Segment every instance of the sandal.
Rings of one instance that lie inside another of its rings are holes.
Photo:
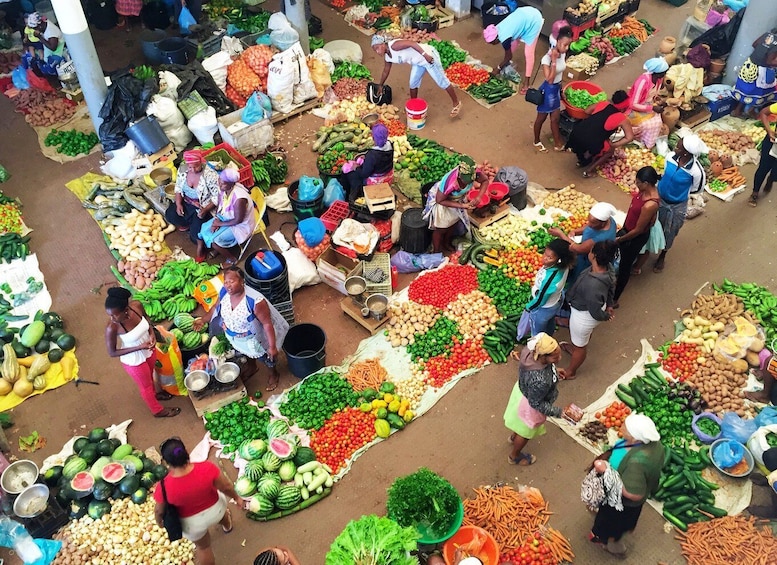
[[[559,152],[567,152],[567,150],[564,146],[558,147],[559,146],[554,146],[554,151]]]
[[[233,259],[228,259],[223,262],[220,265],[222,269],[227,269],[233,266],[237,263],[237,261]]]
[[[748,202],[750,206],[754,207],[758,206],[757,205],[758,196],[757,193],[753,193],[750,198]]]
[[[195,259],[196,264],[197,263],[201,263],[205,261],[206,257],[207,256],[201,255],[197,255]]]
[[[233,529],[233,525],[231,513],[229,509],[226,510],[226,515],[229,519],[229,525],[230,526],[226,527],[222,525],[222,531],[226,534],[227,534],[231,533]]]
[[[508,460],[510,464],[522,466],[528,466],[534,464],[536,461],[536,456],[528,453],[522,453],[515,459],[511,458],[508,454]]]
[[[591,173],[587,171],[583,171],[582,174],[583,177],[586,178],[591,178],[592,174]]]
[[[562,350],[564,352],[571,355],[572,353],[571,345],[570,343],[565,341],[561,341],[560,343],[559,341],[559,346]]]
[[[637,268],[633,268],[630,273],[633,276],[637,276],[641,275],[642,271],[641,269]]]
[[[177,407],[172,408],[165,408],[160,412],[154,415],[154,417],[159,418],[163,418],[174,417],[181,413],[181,409]]]
[[[169,393],[164,391],[160,391],[155,394],[155,396],[156,400],[161,401],[167,401],[172,399],[174,397]]]
[[[511,444],[512,444],[516,436],[516,434],[514,433],[510,434],[510,435],[508,439],[508,443]]]
[[[519,91],[519,94],[523,96],[528,92],[529,87],[527,84],[523,84],[525,85],[522,85]]]
[[[453,108],[450,113],[450,117],[454,117],[458,116],[461,110],[462,106],[462,101],[459,101]]]
[[[652,269],[654,273],[658,274],[663,272],[664,268],[664,264],[662,260],[662,263],[657,261]]]
[[[269,392],[276,390],[279,383],[277,382],[275,383],[268,383],[268,386],[264,389]]]
[[[533,144],[536,149],[540,152],[548,152],[548,150],[541,141],[540,141]]]

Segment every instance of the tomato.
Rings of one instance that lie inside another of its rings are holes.
[[[357,409],[349,407],[334,413],[324,424],[320,429],[311,433],[311,448],[316,452],[317,460],[328,465],[337,472],[353,454],[357,450],[373,440],[376,434],[374,429],[375,417],[370,413],[364,413]]]

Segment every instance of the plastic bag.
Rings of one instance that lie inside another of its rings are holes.
[[[14,87],[15,87],[21,90],[25,90],[31,88],[27,79],[27,72],[25,68],[21,65],[12,71],[12,80]]]
[[[329,53],[334,63],[343,61],[361,63],[363,58],[362,48],[355,42],[347,40],[335,40],[326,43],[323,49]]]
[[[751,435],[746,445],[749,450],[758,464],[763,465],[763,456],[764,452],[773,447],[774,439],[777,435],[777,424],[760,426],[755,433]]]
[[[320,98],[324,96],[326,89],[332,86],[332,82],[330,73],[325,62],[318,58],[311,56],[307,59],[307,64],[311,80],[316,88],[317,96]]]
[[[759,428],[766,426],[777,425],[777,408],[770,406],[766,406],[759,413],[755,418],[755,422]]]
[[[299,248],[291,247],[282,253],[287,265],[289,284],[291,293],[298,288],[305,286],[319,284],[321,280],[315,264],[309,259],[305,255]]]
[[[370,102],[377,105],[382,105],[391,104],[392,100],[392,91],[390,86],[386,85],[383,86],[379,95],[378,92],[379,84],[371,82],[367,84],[366,93],[366,97],[369,103]]]
[[[201,145],[214,142],[213,137],[218,130],[218,122],[215,109],[209,106],[205,111],[197,113],[189,120],[187,125]]]
[[[297,199],[302,202],[308,202],[316,200],[321,196],[324,190],[323,181],[318,177],[302,176],[299,181]]]
[[[271,43],[283,52],[299,41],[299,34],[291,25],[285,15],[279,12],[275,12],[268,21],[268,28],[272,30],[270,34]]]
[[[327,209],[337,200],[345,201],[345,192],[340,182],[337,179],[333,178],[328,182],[324,191],[324,205]]]
[[[318,217],[311,217],[301,220],[298,224],[298,229],[307,246],[314,247],[321,243],[325,237],[326,231],[324,224]]]
[[[182,81],[173,73],[169,71],[161,71],[158,73],[159,85],[159,95],[166,97],[175,102],[178,102],[178,88]]]
[[[299,66],[293,61],[294,57],[292,53],[282,52],[274,55],[269,65],[267,88],[267,93],[271,100],[273,109],[282,113],[287,113],[294,109],[294,86],[298,81],[298,76]]]
[[[250,96],[241,114],[241,121],[249,125],[257,122],[267,117],[265,110],[260,103],[256,92]]]
[[[222,50],[206,58],[202,61],[202,65],[205,70],[209,72],[217,86],[223,91],[225,90],[227,81],[227,68],[232,63],[232,59],[230,55],[227,51]]]
[[[44,555],[40,547],[35,542],[25,527],[25,526],[5,516],[0,516],[0,546],[13,549],[20,558],[26,563],[34,563],[44,558]],[[47,564],[50,560],[41,562]]]
[[[511,65],[513,64],[508,64],[502,69],[500,73],[503,77],[512,82],[519,83],[521,82],[521,76],[519,72]]]
[[[181,31],[183,35],[188,35],[190,26],[196,25],[198,23],[188,8],[184,5],[181,9],[178,19],[179,26]]]
[[[756,432],[758,426],[755,420],[746,420],[737,415],[735,412],[726,412],[723,417],[721,425],[722,437],[734,440],[742,444],[746,444],[751,435]],[[739,462],[740,459],[731,464],[733,465]]]
[[[441,253],[429,254],[411,254],[403,250],[399,250],[390,260],[391,265],[397,268],[398,273],[411,273],[438,267],[444,261],[444,257]]]
[[[312,51],[311,57],[319,60],[323,62],[326,66],[327,70],[330,74],[334,72],[335,68],[334,63],[331,56],[329,52],[321,48]]]
[[[158,325],[154,327],[158,335],[162,339],[157,341],[156,346],[157,359],[156,366],[160,386],[168,393],[178,396],[186,394],[186,388],[184,382],[184,372],[182,355],[178,341],[174,334],[173,334],[163,326]]]
[[[10,173],[7,170],[3,165],[0,165],[0,183],[6,182],[10,177]]]
[[[743,459],[745,447],[737,441],[725,441],[715,446],[711,456],[721,468],[728,468],[736,465]]]

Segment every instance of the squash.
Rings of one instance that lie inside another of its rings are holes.
[[[66,355],[59,363],[63,372],[63,376],[66,383],[73,379],[73,373],[75,364],[74,360],[71,356]]]
[[[17,361],[20,366],[28,367],[27,368],[31,367],[34,357],[31,355],[24,357],[19,357],[18,356]]]
[[[44,374],[51,366],[51,364],[47,356],[48,355],[36,354],[32,363],[29,369],[27,377],[29,381],[33,381],[37,377]]]
[[[7,343],[3,345],[4,358],[0,370],[2,378],[11,384],[15,383],[19,376],[19,366],[15,352],[10,344]]]
[[[18,396],[22,398],[28,397],[33,391],[33,384],[26,379],[20,379],[16,381],[13,387],[13,392]]]
[[[33,381],[33,389],[37,391],[38,390],[42,390],[46,388],[47,384],[47,382],[45,376],[41,374],[36,377]]]
[[[0,379],[0,396],[5,396],[11,392],[13,388],[13,387],[9,382],[4,379]]]

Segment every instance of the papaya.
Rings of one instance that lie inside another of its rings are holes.
[[[379,437],[384,439],[389,437],[391,432],[391,427],[388,421],[384,419],[376,419],[374,426],[376,433]]]

